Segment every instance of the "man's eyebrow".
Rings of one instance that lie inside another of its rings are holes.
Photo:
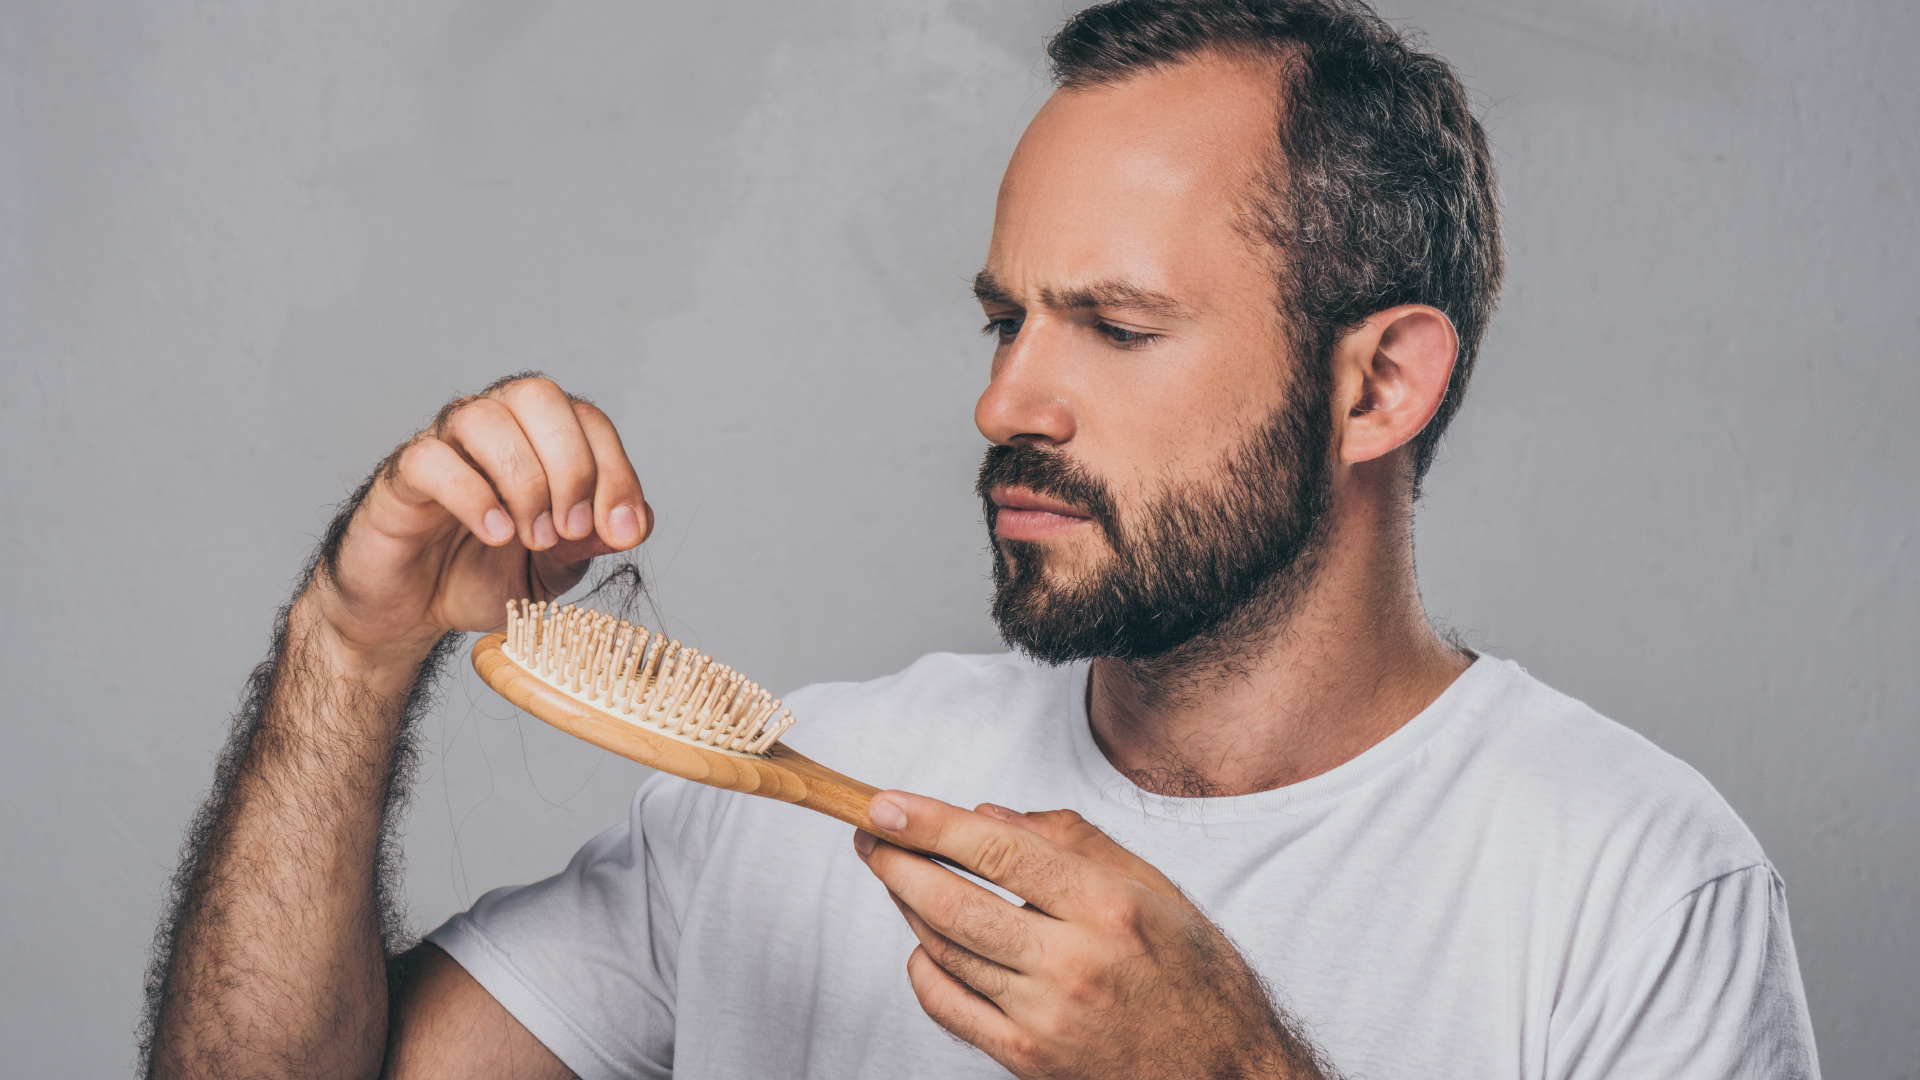
[[[987,269],[983,269],[976,274],[972,284],[972,290],[975,300],[984,305],[997,304],[1018,306],[1018,302]]]
[[[1059,288],[1042,286],[1038,297],[1045,306],[1061,310],[1081,310],[1099,308],[1123,309],[1166,318],[1191,319],[1195,317],[1190,308],[1168,295],[1144,288],[1127,281],[1117,279]],[[982,270],[973,280],[973,296],[983,304],[1024,305],[988,271]]]
[[[1118,308],[1166,318],[1189,319],[1194,317],[1192,310],[1172,297],[1122,280],[1111,280],[1058,289],[1042,287],[1041,298],[1050,307],[1065,310],[1101,308]]]

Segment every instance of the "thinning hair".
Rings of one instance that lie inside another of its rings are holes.
[[[1109,85],[1213,54],[1272,64],[1282,92],[1274,159],[1265,172],[1243,229],[1275,253],[1282,311],[1298,356],[1324,365],[1336,340],[1375,312],[1403,304],[1428,304],[1447,314],[1459,334],[1459,347],[1447,390],[1436,413],[1412,444],[1412,484],[1416,494],[1465,391],[1485,329],[1496,304],[1504,268],[1493,166],[1484,131],[1452,66],[1385,22],[1360,0],[1111,0],[1076,13],[1047,43],[1054,82],[1066,91]]]

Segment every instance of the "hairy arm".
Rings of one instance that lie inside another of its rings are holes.
[[[389,824],[405,801],[413,718],[426,706],[434,676],[464,630],[492,629],[510,596],[554,597],[579,580],[592,557],[638,544],[651,520],[636,478],[605,415],[540,378],[521,375],[451,404],[428,430],[407,443],[364,484],[330,528],[297,596],[280,615],[271,656],[254,674],[208,801],[193,824],[149,979],[149,1013],[143,1044],[153,1077],[568,1076],[567,1070],[443,953],[426,947],[390,961],[404,934],[387,884],[398,853],[386,840]]]
[[[397,1080],[457,1080],[485,1076],[513,1077],[517,1080],[574,1080],[575,1075],[491,996],[467,971],[438,947],[425,942],[392,962],[399,986],[389,1011],[389,1037],[385,1076]]]
[[[152,1076],[378,1076],[386,1039],[388,950],[399,936],[382,867],[384,824],[404,798],[404,760],[411,755],[405,725],[453,636],[426,652],[382,667],[355,668],[330,647],[305,595],[289,608],[275,655],[255,678],[265,683],[230,745],[224,797],[208,808],[200,850],[182,896],[155,1022]]]

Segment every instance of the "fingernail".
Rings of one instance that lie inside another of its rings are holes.
[[[552,546],[557,543],[559,538],[556,532],[551,514],[543,511],[534,521],[532,529],[535,544],[538,548],[543,550]]]
[[[907,817],[903,808],[889,800],[882,799],[874,802],[870,808],[870,817],[874,824],[880,828],[890,832],[898,832],[907,825]]]
[[[513,531],[512,521],[501,509],[493,508],[485,514],[483,522],[486,531],[490,539],[497,543],[504,542],[511,538]]]
[[[593,529],[593,516],[591,501],[582,501],[574,506],[569,512],[567,520],[568,532],[573,539],[585,538]]]
[[[867,857],[873,850],[877,842],[874,836],[862,830],[856,830],[854,840],[857,852],[863,858]]]
[[[978,809],[982,812],[1003,820],[1012,820],[1022,816],[1019,813],[998,805],[989,803],[982,803]]]
[[[617,544],[624,545],[633,543],[638,539],[640,530],[638,517],[633,507],[623,504],[614,508],[609,515],[609,526],[613,541]]]

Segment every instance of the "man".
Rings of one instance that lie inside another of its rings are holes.
[[[629,820],[591,843],[553,880],[491,894],[397,958],[378,867],[408,720],[454,631],[492,629],[507,597],[554,597],[579,581],[589,558],[638,545],[652,521],[636,475],[605,415],[540,378],[513,378],[448,408],[374,474],[324,541],[203,813],[162,978],[151,1054],[156,1075],[628,1076],[855,1075],[1150,1077],[1817,1075],[1779,880],[1735,815],[1685,766],[1518,670],[1447,644],[1423,617],[1411,557],[1411,503],[1466,379],[1501,277],[1489,154],[1453,73],[1349,0],[1189,3],[1124,0],[1080,13],[1049,46],[1060,88],[1040,111],[1009,164],[977,293],[998,344],[975,421],[992,444],[979,476],[995,547],[995,616],[1017,655],[925,658],[896,677],[795,693],[795,747],[850,774],[898,785],[869,806],[882,832],[967,867],[997,890],[793,808],[656,776],[640,788]]]

